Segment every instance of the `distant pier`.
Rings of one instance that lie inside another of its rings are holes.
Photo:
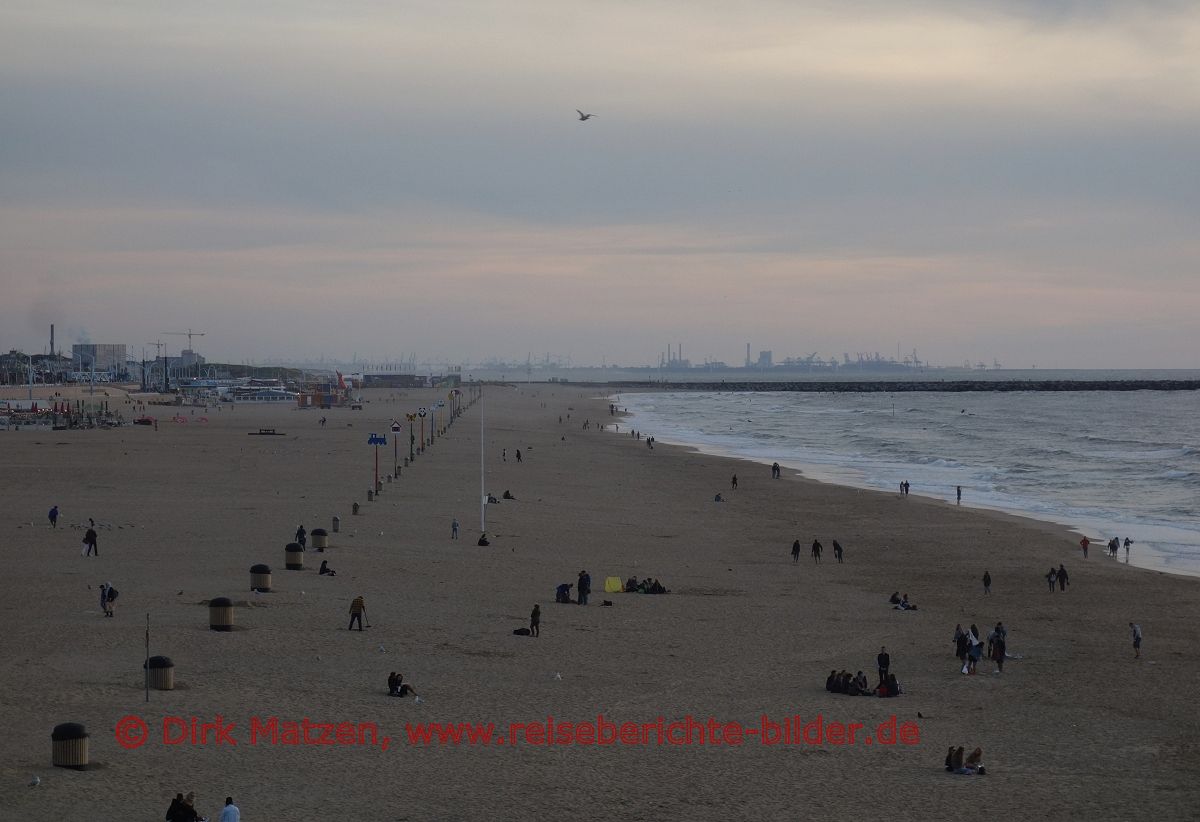
[[[948,380],[944,381],[856,380],[826,380],[822,381],[789,381],[685,382],[635,381],[603,383],[626,391],[639,389],[685,391],[732,392],[890,393],[913,392],[1067,392],[1092,391],[1200,391],[1200,380]]]

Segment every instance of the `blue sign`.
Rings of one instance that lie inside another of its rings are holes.
[[[373,433],[369,435],[368,445],[386,445],[387,441],[386,435],[378,435]]]

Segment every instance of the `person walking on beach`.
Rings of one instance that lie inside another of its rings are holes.
[[[522,454],[520,449],[516,449],[515,455],[517,463],[521,463],[523,461]]]
[[[1132,541],[1130,538],[1126,537],[1123,543],[1127,562],[1128,561],[1130,548]]]
[[[106,618],[108,615],[108,600],[107,596],[108,592],[108,583],[102,583],[100,586],[99,594],[102,613]]]
[[[457,540],[459,537],[459,532],[460,526],[459,522],[456,518],[452,518],[451,530],[452,532],[452,539]]]
[[[843,562],[843,549],[839,542],[834,538],[832,545],[837,563],[842,564]]]
[[[357,622],[359,632],[363,630],[362,620],[365,615],[365,602],[363,596],[359,595],[352,602],[350,609],[350,622],[347,630],[352,630]]]
[[[801,550],[801,545],[798,539],[793,542],[792,548],[792,555],[794,564],[798,562],[798,558],[800,554]]]
[[[302,523],[298,528],[295,534],[295,541],[302,549],[306,547],[306,543],[307,533]]]
[[[822,545],[818,540],[814,539],[811,549],[811,554],[815,564],[820,564],[821,559]]]
[[[225,804],[218,822],[240,822],[240,810],[233,802],[232,797],[226,797]]]
[[[982,580],[985,594],[990,594],[991,583],[991,579],[989,571],[985,570]]]
[[[577,579],[577,603],[580,605],[587,605],[588,599],[590,592],[590,576],[585,570],[581,570]]]
[[[503,450],[502,448],[502,461],[505,462],[507,461],[507,452],[505,447]]]
[[[1053,593],[1055,589],[1055,585],[1057,580],[1057,571],[1055,568],[1051,567],[1046,576],[1049,592]]]
[[[731,490],[737,490],[738,482],[736,474],[733,474],[731,478]]]
[[[105,616],[110,618],[114,616],[115,601],[118,595],[118,591],[113,587],[111,583],[107,583],[104,587],[104,600],[102,604],[105,612]]]
[[[59,515],[59,510],[57,504],[48,511],[48,518],[50,523],[53,528],[56,528]]]
[[[1069,578],[1064,566],[1061,563],[1056,573],[1056,577],[1059,587],[1060,592],[1065,592],[1065,588],[1069,585]]]
[[[879,677],[879,684],[881,685],[885,683],[887,679],[890,667],[890,656],[887,652],[885,646],[881,646],[880,652],[877,656],[877,666]]]
[[[772,479],[779,479],[781,475],[781,468],[778,462],[774,462],[772,466]]]
[[[535,604],[530,615],[530,632],[531,636],[536,637],[540,635],[540,604]]]
[[[1085,560],[1088,556],[1088,551],[1090,542],[1086,536],[1081,538],[1079,543]]]
[[[956,500],[957,504],[961,504],[962,494],[962,486],[956,486]]]
[[[1135,651],[1135,659],[1140,657],[1140,648],[1143,636],[1140,625],[1130,622],[1129,626],[1131,630],[1131,636],[1133,647]]]
[[[94,552],[98,558],[98,548],[97,543],[98,537],[94,527],[89,527],[84,536],[83,542],[86,547],[85,556],[90,556]]]

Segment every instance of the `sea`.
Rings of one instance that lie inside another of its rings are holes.
[[[612,401],[633,414],[625,423],[658,441],[691,446],[703,452],[780,465],[816,480],[859,488],[898,492],[901,482],[909,481],[911,493],[955,502],[957,486],[962,486],[962,505],[1001,511],[1067,526],[1092,540],[1091,558],[1104,559],[1109,538],[1132,539],[1128,560],[1123,546],[1116,561],[1172,573],[1200,576],[1200,391],[960,392],[833,393],[665,391],[614,395]]]

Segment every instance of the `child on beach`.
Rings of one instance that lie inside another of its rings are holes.
[[[1139,624],[1137,624],[1130,622],[1131,636],[1132,642],[1135,652],[1135,659],[1140,657],[1140,648],[1142,641],[1142,630]]]

